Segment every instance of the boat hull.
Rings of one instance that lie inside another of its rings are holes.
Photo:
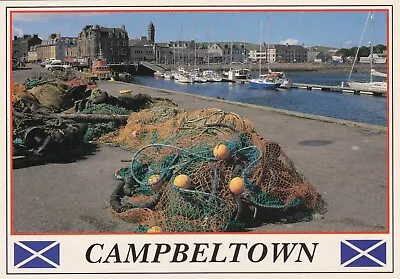
[[[386,93],[387,91],[387,83],[385,82],[348,82],[348,87],[354,90],[363,91],[367,91],[379,93]]]
[[[272,82],[268,82],[253,80],[249,80],[249,85],[251,88],[262,89],[274,89],[280,86],[280,84],[277,84]]]

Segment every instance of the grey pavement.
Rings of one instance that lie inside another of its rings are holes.
[[[318,191],[327,204],[327,212],[310,222],[303,222],[291,224],[266,224],[253,230],[260,231],[292,231],[323,232],[387,231],[387,137],[385,128],[353,123],[337,123],[331,119],[318,120],[306,115],[293,116],[271,109],[201,97],[193,95],[149,88],[137,85],[102,81],[98,86],[111,94],[118,95],[120,90],[130,89],[135,93],[145,93],[155,97],[169,98],[185,109],[194,109],[215,107],[227,111],[234,112],[251,120],[261,136],[279,143],[298,169]],[[13,232],[124,232],[133,230],[133,225],[113,217],[110,212],[109,197],[116,185],[111,175],[119,168],[129,164],[120,160],[131,160],[133,154],[119,148],[100,146],[98,150],[74,162],[61,164],[55,163],[18,169],[13,170],[13,212]],[[22,82],[34,71],[41,71],[35,66],[32,71],[13,71],[13,82]]]

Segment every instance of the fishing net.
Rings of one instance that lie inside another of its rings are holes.
[[[210,109],[187,112],[175,107],[156,106],[131,115],[126,126],[121,129],[119,133],[103,137],[102,141],[117,143],[134,151],[130,166],[116,171],[115,176],[120,182],[110,198],[114,216],[139,224],[137,232],[156,226],[167,232],[210,232],[240,230],[256,219],[258,212],[263,209],[284,211],[290,209],[298,209],[303,208],[311,212],[315,209],[319,200],[318,193],[295,168],[293,164],[277,143],[260,137],[249,120],[233,113],[229,113],[216,109]],[[216,146],[225,146],[229,149],[228,158],[213,153]],[[183,175],[189,178],[190,183],[183,184],[178,181]],[[239,190],[234,188],[233,181],[243,181],[237,185]]]

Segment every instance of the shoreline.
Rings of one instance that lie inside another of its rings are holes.
[[[305,72],[328,73],[345,73],[350,74],[353,65],[348,63],[335,65],[333,64],[300,63],[272,63],[269,65],[265,64],[261,66],[262,71],[267,71],[269,67],[274,71],[297,72]],[[223,71],[228,70],[231,68],[246,68],[255,71],[259,70],[259,64],[226,64],[222,65],[218,64],[219,65],[197,65],[195,66],[201,70],[212,69],[218,71]],[[370,64],[364,64],[356,63],[354,66],[353,73],[370,74]],[[374,69],[381,72],[386,72],[387,68],[387,64],[374,64]],[[160,64],[161,67],[171,70],[181,66],[183,67],[187,67],[187,65],[164,65]]]

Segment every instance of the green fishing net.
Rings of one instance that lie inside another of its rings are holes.
[[[259,137],[250,121],[233,113],[229,113],[216,109],[201,110],[192,112],[186,112],[169,107],[165,109],[155,107],[132,114],[127,125],[112,137],[106,139],[110,142],[116,142],[133,151],[131,165],[118,170],[115,174],[115,179],[122,181],[112,195],[113,214],[122,219],[139,224],[140,231],[156,226],[167,232],[202,232],[239,231],[254,220],[259,209],[284,211],[290,209],[305,208],[311,211],[316,208],[319,198],[318,193],[295,168],[278,144]],[[229,157],[222,160],[214,156],[214,147],[224,144],[229,150]],[[243,178],[243,191],[231,191],[230,185],[232,180],[237,177]],[[182,174],[190,179],[190,187],[183,187],[175,179]]]

